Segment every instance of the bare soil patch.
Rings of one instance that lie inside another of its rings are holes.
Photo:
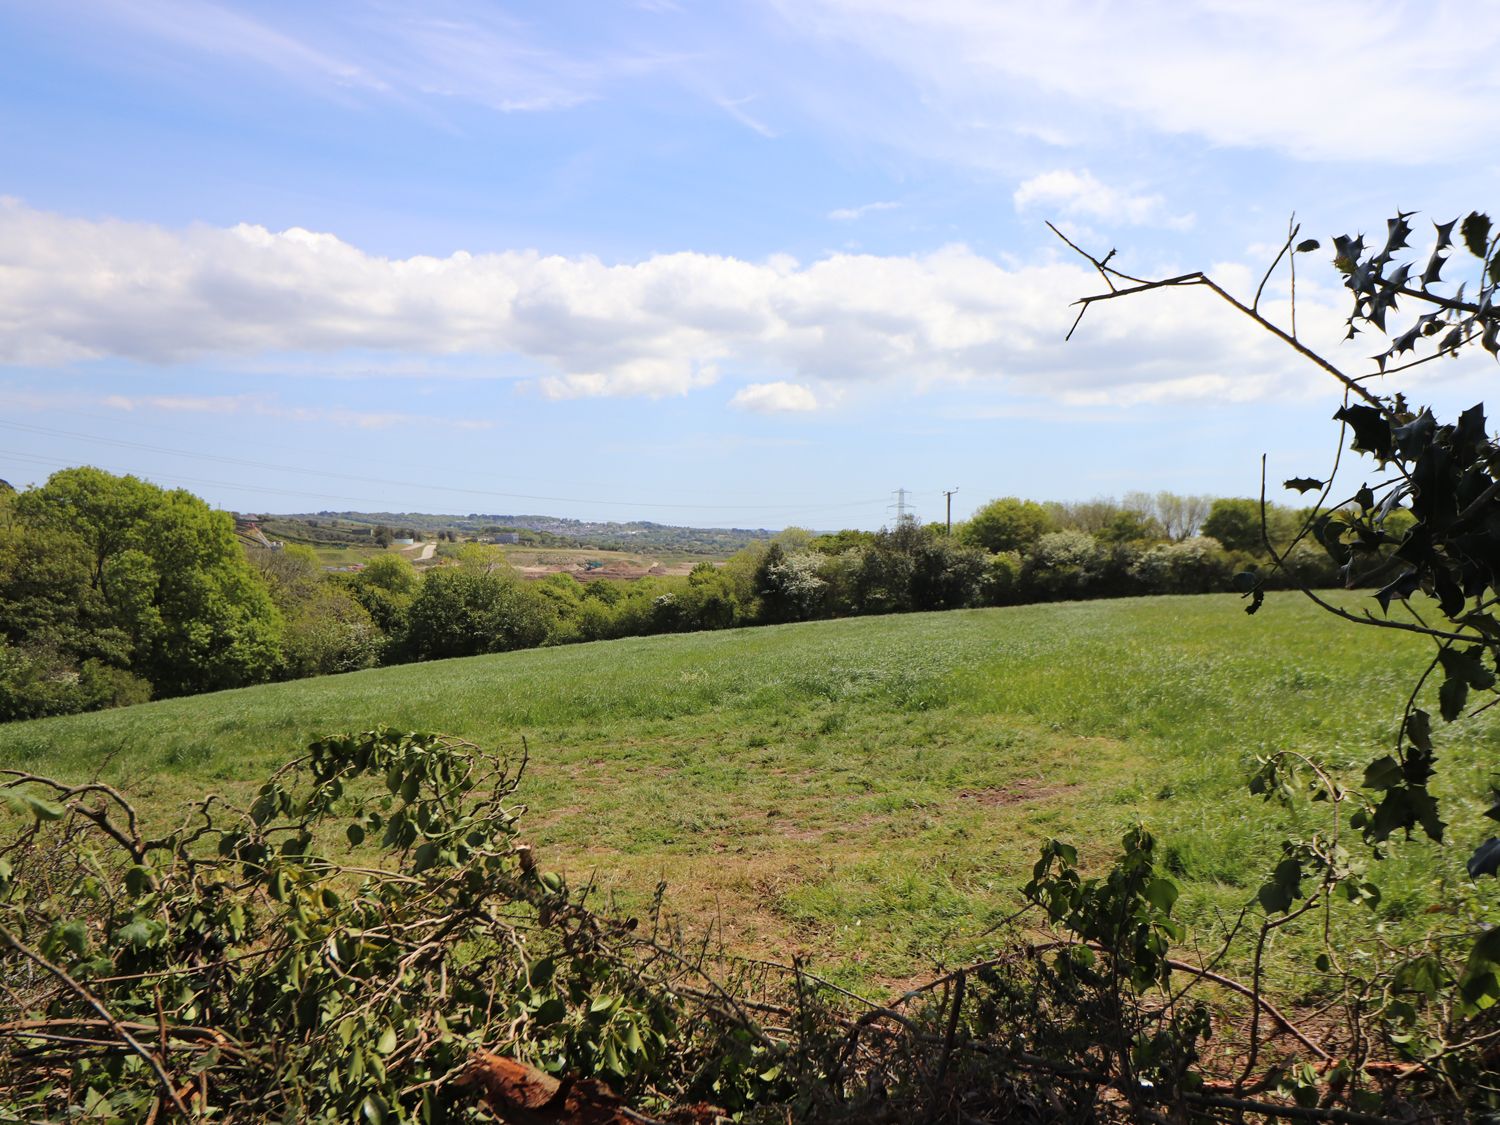
[[[960,790],[957,795],[961,800],[968,800],[984,806],[1006,806],[1024,802],[1050,798],[1077,787],[1076,783],[1046,784],[1042,778],[1027,778],[999,787]]]

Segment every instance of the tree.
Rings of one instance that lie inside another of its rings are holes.
[[[1500,240],[1487,214],[1437,224],[1424,257],[1410,253],[1412,212],[1399,212],[1387,222],[1384,242],[1367,246],[1363,235],[1334,237],[1334,264],[1352,298],[1347,337],[1371,330],[1386,338],[1367,371],[1352,375],[1298,337],[1294,280],[1298,257],[1321,249],[1318,239],[1303,239],[1295,222],[1252,299],[1242,301],[1201,271],[1153,281],[1130,276],[1080,249],[1109,287],[1081,300],[1080,321],[1092,305],[1158,289],[1202,287],[1333,378],[1343,391],[1337,443],[1374,461],[1379,473],[1346,496],[1335,498],[1340,457],[1329,472],[1287,478],[1286,489],[1316,496],[1286,549],[1270,551],[1273,566],[1285,572],[1304,541],[1323,549],[1349,587],[1385,570],[1392,552],[1401,570],[1374,595],[1379,611],[1350,609],[1299,580],[1300,590],[1328,613],[1366,627],[1415,633],[1433,641],[1433,654],[1414,684],[1390,737],[1389,752],[1366,764],[1359,787],[1347,786],[1314,754],[1283,750],[1262,757],[1251,788],[1269,799],[1325,801],[1362,836],[1377,858],[1418,833],[1441,843],[1450,831],[1444,816],[1463,817],[1469,880],[1500,876],[1500,839],[1475,814],[1500,820],[1493,786],[1473,790],[1477,774],[1445,778],[1450,796],[1434,786],[1443,742],[1427,707],[1449,723],[1493,705],[1500,696],[1500,618],[1500,443],[1491,435],[1482,402],[1446,423],[1390,386],[1389,377],[1477,346],[1500,358]],[[1345,990],[1412,998],[1388,1005],[1383,1017],[1392,1040],[1454,1088],[1470,1088],[1478,1111],[1494,1081],[1495,1062],[1479,1050],[1494,1035],[1493,1022],[1479,1022],[1500,1000],[1500,934],[1455,895],[1437,908],[1469,919],[1468,933],[1447,933],[1442,943],[1395,951],[1370,982],[1371,968],[1342,974]],[[1380,892],[1339,844],[1337,819],[1331,834],[1286,840],[1283,860],[1258,896],[1267,916],[1291,916],[1337,886],[1354,902],[1377,903]],[[1288,321],[1278,324],[1260,308],[1268,284],[1283,260],[1290,276]],[[1253,614],[1264,604],[1265,572],[1250,571],[1236,577]],[[1468,276],[1456,286],[1442,272],[1449,266],[1467,267]],[[1262,479],[1261,521],[1270,519]],[[1402,529],[1394,517],[1405,509],[1412,520]]]
[[[963,527],[962,541],[968,545],[982,548],[992,553],[1011,551],[1025,552],[1044,534],[1054,528],[1052,517],[1042,505],[1014,497],[1006,497],[991,501],[978,510]]]
[[[1212,497],[1204,495],[1193,495],[1183,496],[1170,492],[1164,491],[1156,494],[1152,502],[1153,512],[1168,539],[1177,542],[1190,538],[1197,534],[1212,505]]]
[[[772,542],[780,545],[783,551],[788,554],[796,554],[808,551],[816,536],[814,532],[794,525],[784,529],[773,537]]]
[[[88,466],[54,473],[45,485],[22,494],[15,500],[15,515],[25,534],[75,535],[88,561],[87,596],[101,599],[111,624],[129,636],[131,670],[149,680],[159,695],[178,695],[256,682],[269,678],[278,661],[281,622],[263,583],[251,569],[233,533],[233,520],[184,490],[166,491],[131,476],[120,477]]]
[[[1109,524],[1096,533],[1096,537],[1101,542],[1115,544],[1148,543],[1165,537],[1163,528],[1153,515],[1131,508],[1122,508]]]
[[[1284,548],[1296,533],[1298,518],[1297,513],[1279,505],[1241,498],[1214,500],[1208,516],[1202,523],[1201,534],[1216,540],[1227,550],[1263,555],[1266,551],[1265,539],[1269,538],[1274,549]]]
[[[1123,512],[1122,506],[1111,498],[1097,498],[1088,501],[1074,502],[1048,502],[1044,505],[1052,519],[1053,527],[1058,530],[1074,530],[1083,532],[1097,537],[1114,523]]]

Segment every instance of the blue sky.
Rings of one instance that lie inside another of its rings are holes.
[[[1331,451],[1335,385],[1200,294],[1175,292],[1094,310],[1069,344],[1070,300],[1097,289],[1097,278],[1042,226],[1045,218],[1140,275],[1205,268],[1248,296],[1296,210],[1307,236],[1380,229],[1397,206],[1441,220],[1497,203],[1500,23],[1477,4],[984,2],[868,0],[228,3],[199,0],[0,1],[0,476],[22,485],[70,463],[135,472],[239,510],[385,509],[514,512],[736,526],[880,526],[898,486],[932,519],[953,487],[958,517],[997,494],[1075,500],[1136,490],[1251,494],[1265,452],[1273,478],[1321,474]],[[1299,267],[1299,321],[1305,338],[1354,368],[1373,346],[1339,343],[1344,305],[1326,254]],[[1483,398],[1496,373],[1485,356],[1418,369],[1405,385],[1450,412]],[[1285,308],[1284,277],[1267,290]]]

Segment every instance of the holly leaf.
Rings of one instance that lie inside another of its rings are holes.
[[[1477,879],[1485,875],[1496,876],[1500,869],[1500,838],[1491,837],[1478,846],[1467,862],[1467,869],[1471,878]]]
[[[1287,479],[1284,483],[1284,487],[1289,490],[1293,490],[1305,494],[1306,492],[1320,490],[1324,485],[1323,481],[1309,477]]]
[[[1432,754],[1432,747],[1430,729],[1430,717],[1425,710],[1417,709],[1412,711],[1406,722],[1406,735],[1411,743],[1426,754]]]
[[[1423,288],[1429,288],[1441,280],[1441,269],[1448,257],[1436,249],[1431,256],[1421,277]]]
[[[1450,677],[1444,681],[1439,690],[1440,712],[1445,721],[1451,722],[1457,719],[1462,712],[1467,700],[1469,684],[1461,678]]]
[[[1451,981],[1440,960],[1435,956],[1429,954],[1406,961],[1398,966],[1392,976],[1392,989],[1396,992],[1413,992],[1428,996],[1434,996]]]
[[[1399,576],[1373,595],[1381,606],[1384,612],[1388,613],[1391,601],[1407,599],[1420,588],[1420,578],[1417,570],[1409,570]]]
[[[1461,413],[1453,435],[1454,443],[1473,446],[1483,444],[1487,439],[1485,414],[1483,403],[1479,403]]]
[[[1465,649],[1449,648],[1441,649],[1438,655],[1440,664],[1448,678],[1461,678],[1469,686],[1482,691],[1493,686],[1495,682],[1495,675],[1483,663],[1484,650],[1482,646],[1475,645]]]
[[[1332,417],[1349,425],[1354,434],[1353,449],[1369,453],[1382,460],[1389,460],[1393,453],[1393,445],[1391,427],[1385,415],[1375,407],[1353,404],[1342,408]]]
[[[1491,226],[1491,221],[1488,215],[1476,211],[1469,214],[1462,222],[1461,233],[1465,246],[1477,257],[1485,259]]]
[[[1392,755],[1386,755],[1368,764],[1363,779],[1363,787],[1373,789],[1388,789],[1403,783],[1404,777],[1401,765]]]
[[[1391,428],[1390,433],[1400,454],[1407,459],[1415,459],[1431,441],[1436,429],[1436,420],[1430,410],[1424,409],[1416,419],[1401,426]]]
[[[88,932],[86,924],[80,920],[72,920],[61,926],[57,932],[64,945],[78,957],[82,957],[88,949]]]

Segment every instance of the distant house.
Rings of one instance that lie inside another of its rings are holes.
[[[392,540],[395,545],[402,546],[410,546],[415,544],[415,539],[411,537],[399,537]]]
[[[519,541],[519,533],[514,531],[496,533],[492,538],[491,542],[498,545],[509,544],[517,544]]]

